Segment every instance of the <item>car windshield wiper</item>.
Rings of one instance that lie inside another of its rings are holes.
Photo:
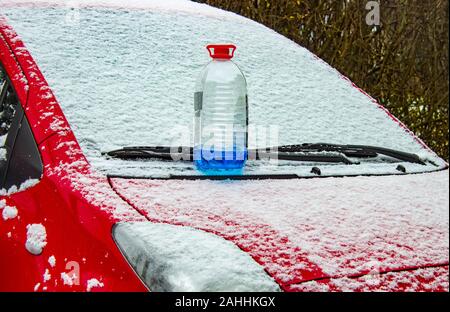
[[[249,159],[257,159],[255,160],[275,158],[282,160],[312,162],[345,163],[343,164],[359,164],[348,158],[372,158],[381,155],[387,156],[398,160],[425,165],[425,162],[420,159],[416,154],[408,153],[391,149],[380,147],[360,145],[345,145],[322,143],[306,143],[297,145],[285,145],[276,147],[257,149],[251,149],[248,151]],[[104,154],[114,158],[127,159],[144,159],[179,160],[192,161],[193,157],[193,147],[146,146],[137,146],[135,147],[126,147],[108,152]]]
[[[402,161],[424,165],[426,165],[424,161],[416,154],[404,152],[392,149],[374,146],[364,145],[346,145],[322,143],[306,143],[298,145],[287,145],[278,147],[278,152],[294,153],[329,152],[335,152],[343,154],[347,157],[362,158],[372,158],[381,155],[390,157]]]

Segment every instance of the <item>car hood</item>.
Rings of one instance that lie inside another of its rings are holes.
[[[111,178],[110,183],[116,192],[150,221],[188,226],[213,233],[233,242],[250,255],[285,289],[301,283],[325,279],[356,278],[364,275],[448,265],[449,251],[449,174],[447,170],[433,173],[410,175],[368,177],[238,181],[129,179]]]

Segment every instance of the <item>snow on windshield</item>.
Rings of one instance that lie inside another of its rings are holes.
[[[304,142],[319,142],[376,145],[419,154],[442,161],[426,150],[407,132],[395,122],[367,96],[354,87],[335,70],[302,47],[261,25],[236,15],[194,3],[184,2],[182,11],[155,8],[149,10],[94,8],[79,8],[74,19],[73,10],[63,7],[15,7],[8,5],[0,9],[23,40],[52,88],[88,160],[98,169],[109,172],[135,174],[141,172],[146,162],[109,161],[100,153],[126,146],[168,145],[178,143],[191,145],[189,131],[193,115],[193,96],[195,81],[202,68],[210,60],[204,45],[209,43],[232,42],[238,47],[234,61],[240,66],[248,82],[250,124],[267,127],[271,125],[278,128],[278,144],[296,144]],[[250,133],[249,141],[260,147],[268,145],[266,141],[259,141],[255,133]],[[194,14],[197,7],[200,13]]]

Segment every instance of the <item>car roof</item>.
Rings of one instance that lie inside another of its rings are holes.
[[[31,4],[26,1],[2,1],[2,13],[25,43],[53,90],[87,157],[93,165],[106,172],[138,174],[142,169],[139,164],[120,161],[105,161],[102,152],[130,145],[192,145],[190,131],[193,114],[193,96],[195,81],[202,68],[209,60],[204,45],[215,42],[234,42],[238,48],[234,59],[247,78],[249,102],[249,122],[256,130],[250,133],[249,141],[258,147],[273,145],[261,140],[270,130],[262,127],[273,126],[279,133],[278,140],[272,140],[279,145],[315,142],[374,145],[418,154],[422,157],[431,159],[441,167],[445,164],[401,123],[371,97],[357,87],[348,79],[308,50],[260,24],[234,14],[205,5],[183,0],[161,1],[130,1],[123,5],[120,1],[77,1],[74,7],[61,5],[54,1],[38,1]],[[396,168],[375,168],[364,167],[365,172],[388,173]],[[259,168],[259,173],[272,172],[271,168]],[[336,172],[350,172],[334,166]],[[418,165],[410,171],[424,170]]]

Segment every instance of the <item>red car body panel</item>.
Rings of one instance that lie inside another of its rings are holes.
[[[40,151],[44,169],[43,177],[36,185],[24,191],[1,197],[6,200],[7,205],[16,207],[19,212],[16,218],[2,222],[0,230],[0,249],[2,253],[0,269],[1,282],[0,291],[31,291],[35,290],[62,291],[87,291],[87,281],[94,278],[105,285],[91,290],[112,291],[146,291],[147,289],[131,268],[115,244],[111,235],[112,226],[120,219],[133,221],[146,220],[134,210],[128,206],[111,190],[106,177],[92,174],[89,166],[61,110],[37,66],[12,29],[6,25],[5,19],[0,19],[0,58],[24,109]],[[47,236],[47,244],[39,256],[32,255],[25,248],[27,225],[36,223],[45,225]],[[61,277],[62,273],[70,274],[79,273],[73,285],[65,285]],[[94,189],[103,191],[103,198],[99,200],[89,194]],[[53,268],[48,260],[52,255],[57,261]],[[53,117],[45,118],[44,112],[54,111]],[[47,280],[43,276],[47,269],[51,277]],[[123,214],[115,212],[119,205],[123,210]],[[73,182],[83,180],[82,184]]]
[[[349,278],[323,279],[289,286],[285,291],[294,292],[343,291],[363,292],[376,291],[381,291],[386,292],[391,291],[394,287],[396,292],[427,292],[431,291],[442,292],[448,292],[448,288],[449,266],[439,266],[420,269],[404,270],[386,273],[378,275],[367,275]]]
[[[233,242],[250,255],[271,275],[284,290],[297,289],[293,285],[316,280],[338,280],[344,277],[358,278],[365,275],[380,275],[392,272],[430,267],[448,267],[448,249],[445,245],[446,237],[446,227],[436,224],[431,227],[421,219],[433,219],[434,212],[430,211],[418,218],[413,217],[416,209],[410,208],[414,202],[425,210],[427,202],[416,198],[426,198],[426,187],[436,187],[416,175],[395,177],[400,185],[394,188],[382,180],[362,177],[349,178],[358,181],[359,189],[353,190],[342,182],[335,184],[331,179],[323,179],[316,182],[314,186],[307,180],[273,181],[269,185],[263,181],[238,182],[235,188],[226,188],[231,182],[131,179],[111,178],[111,184],[120,196],[126,200],[151,221],[193,227],[222,237]],[[421,190],[410,200],[405,199],[397,205],[385,204],[409,189],[413,184]],[[358,194],[371,190],[364,201],[352,202],[352,191]],[[318,198],[315,189],[329,190],[329,194],[322,193],[322,198]],[[217,204],[210,205],[210,199],[214,199]],[[401,227],[392,231],[393,225]],[[361,217],[366,218],[369,222],[362,221]],[[394,220],[392,224],[384,219]],[[379,177],[386,180],[391,177]],[[264,188],[264,196],[260,195]]]
[[[222,215],[215,215],[198,212],[191,215],[191,222],[174,222],[173,215],[182,212],[171,206],[157,207],[165,212],[156,218],[140,199],[129,197],[127,191],[148,188],[152,182],[144,180],[133,180],[109,179],[92,171],[57,101],[33,59],[6,20],[0,16],[0,58],[24,109],[40,151],[45,170],[41,179],[34,187],[6,196],[0,196],[8,205],[17,207],[19,214],[15,219],[0,222],[0,248],[3,254],[0,267],[0,291],[86,291],[90,279],[95,278],[104,286],[91,289],[102,291],[146,291],[147,289],[131,268],[115,244],[111,234],[112,226],[119,221],[143,221],[164,222],[182,225],[189,225],[221,236],[236,243],[240,248],[247,252],[270,273],[285,291],[317,290],[308,283],[326,284],[329,290],[343,290],[330,282],[347,277],[330,277],[304,255],[299,247],[289,242],[285,235],[254,218],[231,215],[226,218]],[[34,256],[25,249],[27,225],[35,223],[44,224],[47,234],[47,244],[40,255]],[[448,273],[448,260],[426,269],[435,273],[429,282],[438,281]],[[65,285],[60,275],[75,270],[80,275],[76,285]],[[200,226],[207,221],[220,222],[230,230],[226,233],[217,228]],[[382,289],[392,275],[386,275],[382,282],[369,288],[373,290]],[[247,235],[233,234],[235,229],[246,229]],[[56,264],[53,268],[47,259],[53,255],[56,259]],[[275,265],[281,268],[284,278],[279,272],[269,269]],[[304,263],[305,268],[301,270],[293,268],[297,263]],[[360,272],[354,279],[360,279],[369,272]],[[448,284],[431,290],[448,290]],[[258,252],[271,253],[272,257],[268,259]],[[400,266],[397,271],[415,268]],[[44,275],[47,270],[51,276],[48,280]],[[397,290],[401,291],[407,289],[399,285]],[[416,290],[429,290],[425,286]],[[358,290],[368,290],[362,286]],[[51,116],[45,112],[54,112]],[[398,123],[396,118],[389,114]]]

